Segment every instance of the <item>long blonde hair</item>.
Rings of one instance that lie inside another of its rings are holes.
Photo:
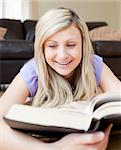
[[[89,37],[87,25],[85,23],[82,18],[78,18],[80,17],[74,12],[70,9],[66,8],[55,8],[50,10],[38,20],[35,31],[35,42],[34,46],[35,50],[35,60],[37,65],[38,85],[38,89],[33,101],[32,105],[34,106],[51,107],[59,107],[70,102],[80,100],[87,100],[92,97],[97,90],[97,88],[93,67],[91,61],[91,57],[94,52],[93,51],[92,45]],[[58,74],[48,66],[45,60],[44,51],[44,43],[49,37],[65,28],[69,27],[73,22],[81,32],[83,41],[83,57],[81,63],[80,61],[80,66],[79,66],[75,69],[75,73],[76,79],[74,76],[74,84],[76,85],[74,90],[72,90],[72,88],[68,81]]]

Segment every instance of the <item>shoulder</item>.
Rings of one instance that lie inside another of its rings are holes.
[[[37,76],[37,73],[35,60],[34,58],[25,63],[21,69],[20,70],[20,74],[27,77],[30,76]]]
[[[35,59],[32,59],[30,60],[26,63],[24,65],[20,70],[20,75],[21,75],[29,90],[30,94],[30,95],[32,98],[35,94],[37,90],[38,84],[38,80],[37,71],[36,67],[37,69]]]
[[[97,55],[92,55],[91,60],[94,72],[96,80],[97,85],[99,85],[102,72],[103,68],[103,61],[102,57],[101,57]]]
[[[93,66],[97,67],[95,66],[100,65],[101,65],[103,61],[102,57],[99,56],[94,54],[94,56],[93,54],[91,58]]]
[[[31,69],[36,70],[36,66],[35,59],[33,58],[31,59],[27,62],[25,63],[21,69],[21,70],[25,69],[29,69],[27,68]]]

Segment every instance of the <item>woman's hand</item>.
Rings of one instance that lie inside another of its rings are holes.
[[[53,145],[50,145],[55,147],[52,149],[61,150],[106,150],[106,149],[108,145],[109,136],[112,125],[109,125],[107,129],[106,129],[104,133],[103,132],[87,133],[76,134],[76,133],[71,134],[67,135],[58,141],[52,144]]]

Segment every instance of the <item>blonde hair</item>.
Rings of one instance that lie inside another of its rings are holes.
[[[59,107],[70,102],[80,100],[87,100],[92,97],[97,90],[96,80],[95,79],[93,67],[91,62],[91,58],[93,51],[92,45],[90,39],[87,26],[81,17],[80,19],[79,16],[74,12],[70,9],[66,8],[55,8],[50,10],[38,20],[35,31],[35,42],[34,46],[35,50],[35,60],[37,64],[38,85],[38,89],[33,101],[32,105],[34,106],[51,107]],[[75,70],[75,74],[76,78],[73,79],[75,83],[74,84],[76,85],[74,91],[73,91],[71,86],[68,81],[58,74],[48,66],[45,60],[44,51],[43,45],[48,38],[59,31],[68,27],[72,24],[73,22],[81,32],[83,41],[83,57],[80,66]]]

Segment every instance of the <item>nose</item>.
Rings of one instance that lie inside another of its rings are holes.
[[[59,59],[66,59],[68,57],[68,53],[64,47],[60,47],[57,52],[57,55]]]

